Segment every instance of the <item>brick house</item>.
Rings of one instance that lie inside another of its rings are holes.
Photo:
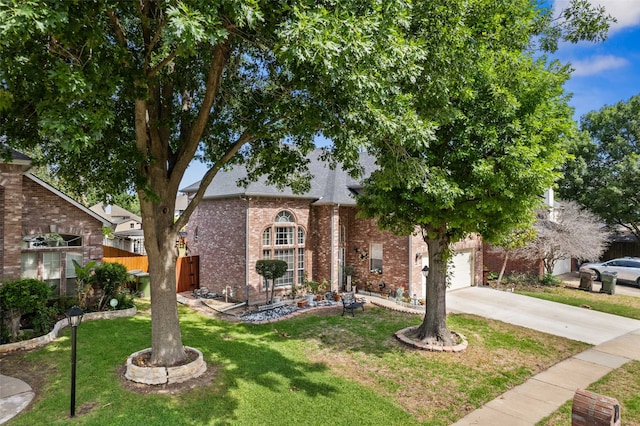
[[[111,225],[82,205],[28,172],[31,166],[31,160],[26,156],[16,151],[11,151],[11,162],[0,162],[0,280],[8,280],[22,278],[35,278],[48,282],[57,295],[75,294],[75,274],[72,259],[84,265],[91,260],[102,261],[102,227]]]
[[[200,285],[214,291],[234,294],[234,299],[254,301],[265,299],[263,280],[255,271],[256,260],[267,258],[277,258],[287,261],[289,268],[286,275],[275,283],[281,293],[288,293],[292,283],[302,284],[304,280],[329,281],[332,290],[343,290],[346,284],[345,267],[353,270],[352,281],[361,290],[379,291],[382,282],[386,291],[402,287],[410,294],[421,298],[424,294],[424,278],[421,271],[427,260],[425,243],[419,235],[399,236],[378,229],[374,220],[358,218],[354,195],[363,185],[338,167],[333,170],[319,158],[320,149],[309,155],[309,169],[313,177],[310,190],[304,194],[295,194],[288,188],[281,191],[260,181],[251,183],[245,188],[237,185],[238,180],[245,177],[246,171],[241,165],[218,173],[189,221],[188,234],[190,254],[200,256]],[[451,288],[474,285],[482,280],[482,254],[480,238],[470,238],[457,244],[454,259],[455,268]],[[372,157],[362,153],[360,162],[366,170],[373,170],[374,161]],[[181,190],[192,195],[198,188],[199,182]]]

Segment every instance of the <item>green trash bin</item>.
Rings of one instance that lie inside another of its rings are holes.
[[[136,292],[139,297],[150,298],[150,278],[148,273],[140,271],[141,272],[135,271],[132,274],[136,281]]]
[[[604,271],[601,275],[602,286],[600,290],[601,293],[606,293],[612,295],[615,293],[615,287],[617,279],[617,272]]]

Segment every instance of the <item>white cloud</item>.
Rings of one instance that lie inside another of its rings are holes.
[[[636,26],[640,26],[640,0],[590,0],[591,4],[595,6],[599,5],[604,7],[607,13],[611,15],[617,19],[617,22],[612,25],[611,32],[622,30],[620,29]],[[554,0],[554,9],[557,15],[559,10],[566,8],[569,4],[570,0]]]
[[[574,70],[572,74],[574,76],[586,76],[600,73],[604,71],[616,69],[624,67],[628,65],[629,61],[624,58],[611,55],[605,55],[603,56],[596,56],[583,60],[571,61],[571,65]]]

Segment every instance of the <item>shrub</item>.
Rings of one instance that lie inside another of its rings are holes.
[[[32,323],[34,330],[35,336],[43,335],[49,332],[53,327],[58,317],[58,310],[54,307],[43,306],[38,308],[33,318]]]
[[[121,286],[125,285],[128,277],[127,271],[124,265],[116,263],[107,263],[100,264],[95,270],[95,280],[97,285],[103,290],[103,294],[98,304],[98,310],[103,310],[110,299],[114,298],[118,292]]]
[[[114,298],[118,301],[117,309],[127,309],[131,308],[135,306],[134,299],[135,301],[134,297],[125,293],[121,292],[116,294]]]
[[[556,286],[561,284],[562,282],[561,280],[549,273],[545,273],[543,277],[540,281],[541,284],[549,286]]]
[[[11,326],[11,337],[16,340],[20,329],[20,320],[22,315],[34,313],[41,309],[46,308],[46,303],[49,298],[51,291],[47,283],[34,279],[22,279],[3,283],[0,287],[0,307],[9,313]]]

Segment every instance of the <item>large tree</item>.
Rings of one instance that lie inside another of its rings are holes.
[[[415,102],[416,109],[425,122],[434,125],[433,139],[427,144],[414,143],[409,134],[405,139],[374,139],[372,149],[376,155],[379,168],[371,174],[358,201],[363,215],[377,218],[380,226],[402,234],[420,231],[428,247],[430,272],[427,280],[426,315],[415,336],[425,342],[451,345],[453,341],[446,324],[446,300],[447,262],[451,255],[451,244],[473,233],[480,233],[487,241],[494,241],[515,227],[525,227],[532,223],[543,192],[554,183],[564,159],[563,139],[574,132],[574,124],[562,86],[569,76],[568,67],[537,57],[531,41],[546,40],[542,47],[556,46],[555,37],[565,34],[556,27],[549,32],[552,20],[548,11],[527,0],[503,2],[477,0],[471,1],[424,2],[417,7],[412,25],[416,43],[423,43],[429,54],[421,75],[416,76],[405,88]],[[587,16],[608,20],[599,11],[587,8]],[[441,44],[434,44],[433,40],[446,40]],[[571,23],[563,29],[575,28]],[[586,7],[582,1],[577,7]]]
[[[600,110],[590,112],[582,117],[580,127],[583,132],[571,141],[569,151],[573,158],[566,164],[559,191],[562,198],[576,201],[600,216],[611,226],[625,228],[640,239],[640,160],[640,95],[636,95],[627,101],[604,107]]]
[[[7,144],[18,149],[40,149],[43,161],[80,192],[98,181],[104,198],[133,189],[139,197],[151,282],[152,318],[152,364],[169,366],[184,359],[175,292],[175,235],[187,222],[218,170],[229,164],[244,162],[252,178],[266,174],[270,183],[304,189],[308,184],[304,158],[319,132],[334,141],[334,152],[347,167],[354,166],[363,129],[376,129],[379,134],[412,133],[417,140],[428,135],[396,84],[412,73],[423,52],[404,38],[412,8],[406,1],[382,2],[372,1],[334,2],[235,0],[224,1],[170,0],[23,1],[1,0],[0,7],[0,130]],[[198,191],[181,217],[174,221],[176,193],[187,166],[196,157],[210,165]],[[397,115],[405,117],[400,123],[391,119]]]

